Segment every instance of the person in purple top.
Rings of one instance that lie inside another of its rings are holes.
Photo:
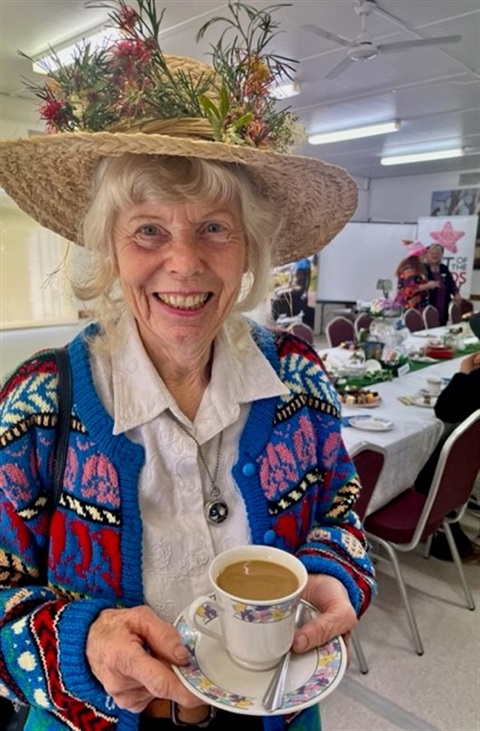
[[[461,296],[452,274],[448,268],[442,261],[444,250],[440,244],[432,244],[427,249],[425,265],[426,276],[430,282],[435,282],[436,286],[428,290],[429,304],[433,305],[439,311],[440,325],[445,325],[448,320],[448,313],[449,305],[452,299],[460,304]]]

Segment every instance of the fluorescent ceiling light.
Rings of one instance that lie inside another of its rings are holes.
[[[324,144],[341,141],[356,139],[371,136],[379,135],[397,131],[400,129],[401,122],[397,119],[389,122],[361,127],[345,129],[327,133],[313,134],[308,137],[308,143],[315,145]]]
[[[92,51],[107,45],[108,43],[119,39],[121,36],[120,32],[112,28],[107,28],[94,33],[90,35],[83,36],[63,47],[53,53],[45,53],[35,57],[32,63],[32,68],[35,73],[43,74],[47,74],[51,71],[55,71],[60,65],[65,66],[72,64],[75,57],[78,53],[78,48],[83,46],[88,43]]]
[[[448,149],[421,153],[390,156],[381,157],[381,164],[385,166],[419,162],[461,157],[465,154],[463,148],[456,148],[452,149]]]
[[[297,81],[293,81],[289,80],[289,81],[282,82],[273,88],[272,93],[273,97],[279,100],[291,97],[298,95],[301,91],[301,84]]]

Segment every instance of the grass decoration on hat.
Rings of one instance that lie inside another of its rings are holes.
[[[232,0],[228,4],[229,15],[214,17],[202,26],[196,36],[197,43],[218,24],[225,26],[216,43],[211,44],[212,66],[183,57],[164,55],[159,39],[165,9],[158,14],[154,0],[134,0],[136,7],[121,0],[104,3],[90,2],[85,7],[109,8],[109,24],[117,34],[95,51],[87,40],[78,45],[72,63],[63,67],[52,48],[56,68],[44,67],[50,76],[43,86],[27,83],[27,87],[41,100],[40,116],[46,122],[47,132],[155,131],[155,124],[162,120],[205,120],[207,139],[286,153],[301,138],[300,127],[295,116],[288,109],[278,110],[272,91],[281,79],[291,78],[297,62],[267,51],[267,47],[279,32],[273,14],[286,4],[273,5],[260,9]]]

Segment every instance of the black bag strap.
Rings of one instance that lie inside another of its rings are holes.
[[[66,461],[71,413],[72,401],[72,383],[70,362],[68,352],[66,347],[55,349],[54,353],[58,369],[58,420],[56,428],[55,446],[53,474],[53,488],[51,510],[53,513],[58,503],[63,483]]]

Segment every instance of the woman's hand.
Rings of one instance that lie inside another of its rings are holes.
[[[303,598],[311,603],[321,612],[319,616],[307,622],[295,635],[293,647],[295,652],[304,652],[325,643],[340,634],[348,641],[349,634],[357,623],[357,618],[344,585],[337,579],[331,576],[320,574],[309,575]]]
[[[477,369],[480,368],[480,353],[473,353],[463,359],[460,365],[459,371],[465,374],[468,374]]]
[[[163,698],[172,700],[190,709],[202,703],[184,687],[168,665],[172,663],[178,665],[186,664],[189,656],[176,629],[170,624],[162,620],[147,606],[126,609],[110,609],[102,611],[91,627],[87,638],[86,653],[92,672],[120,708],[136,713],[142,712],[153,698]]]

